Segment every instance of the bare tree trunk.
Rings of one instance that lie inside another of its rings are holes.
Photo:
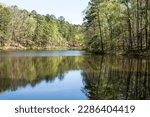
[[[128,3],[126,5],[127,9],[128,21],[127,19],[128,23],[128,27],[129,37],[129,49],[132,50],[133,48],[132,36],[131,23],[130,16],[130,12],[129,8]]]
[[[102,32],[101,25],[100,16],[99,12],[100,12],[98,7],[98,19],[99,29],[100,41],[100,50],[103,54],[104,51],[103,46],[103,41]]]
[[[146,45],[146,49],[148,49],[148,0],[145,0],[145,35]]]
[[[137,35],[137,47],[139,50],[139,35],[140,37],[139,32],[139,0],[137,0],[137,18],[136,23]]]
[[[112,25],[110,20],[109,19],[107,14],[105,13],[107,21],[109,33],[110,45],[110,49],[113,50],[113,45],[112,40],[113,42],[112,38],[113,36],[112,32],[113,33],[112,29]]]
[[[140,12],[141,10],[140,15],[140,31],[139,35],[140,45],[140,49],[141,51],[143,47],[142,42],[143,44],[143,22],[142,18],[143,20],[142,12],[142,8],[143,6],[142,5],[143,1],[140,1]]]

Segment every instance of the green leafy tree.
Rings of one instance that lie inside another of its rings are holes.
[[[7,43],[10,38],[10,29],[9,31],[10,26],[10,22],[11,18],[9,10],[1,5],[0,6],[0,46],[4,46],[6,43],[6,41]]]

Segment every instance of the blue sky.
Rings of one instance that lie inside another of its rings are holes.
[[[21,9],[27,9],[29,11],[36,10],[38,13],[43,14],[53,14],[58,18],[60,16],[64,16],[67,22],[68,20],[70,23],[77,24],[82,24],[83,16],[82,11],[87,7],[89,0],[0,0],[0,2],[5,4],[8,5],[16,5]]]

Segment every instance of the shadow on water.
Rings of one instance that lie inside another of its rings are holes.
[[[83,67],[83,71],[82,73],[84,85],[83,91],[89,99],[97,100],[110,99],[121,99],[125,100],[136,99],[134,100],[141,99],[150,99],[150,60],[142,59],[138,59],[122,57],[112,56],[108,56],[92,57],[93,56],[86,58],[86,62],[84,65],[87,67]]]
[[[65,81],[67,73],[70,71],[80,71],[82,72],[73,72],[76,73],[80,73],[81,76],[77,75],[82,82],[82,86],[80,86],[80,89],[87,99],[95,100],[112,99],[125,99],[123,100],[130,99],[150,99],[150,60],[146,59],[138,58],[138,59],[119,56],[107,56],[109,55],[102,56],[98,56],[87,54],[83,55],[77,56],[53,56],[49,57],[43,56],[39,57],[29,56],[4,56],[0,57],[0,94],[18,91],[20,87],[25,88],[30,84],[33,89],[36,87],[43,81],[47,82],[45,83],[55,84],[55,80],[57,79],[63,83],[62,81]],[[74,82],[67,82],[68,85],[65,84],[66,90],[71,88],[72,83],[74,84]],[[75,88],[72,92],[72,94],[76,92]],[[65,90],[61,92],[65,95]],[[78,81],[75,85],[79,86]],[[77,93],[76,95],[82,95]],[[36,99],[36,97],[33,98]],[[40,91],[39,94],[40,96]]]

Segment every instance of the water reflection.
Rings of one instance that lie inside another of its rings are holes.
[[[99,57],[90,57],[86,58],[86,62],[84,65],[86,66],[83,71],[82,73],[84,84],[83,92],[85,93],[89,100],[90,99],[98,100],[105,99],[150,99],[150,60],[140,59],[142,58],[137,59],[131,58],[122,57],[110,56],[101,56]]]
[[[63,80],[66,72],[72,70],[79,70],[79,64],[82,60],[82,57],[1,57],[0,60],[0,92],[3,92],[7,90],[11,90],[15,91],[16,90],[18,86],[26,86],[27,84],[31,84],[32,87],[34,87],[43,80],[44,80],[47,82],[53,82],[53,80],[55,80],[56,76],[59,80]]]
[[[39,56],[34,57],[30,56],[29,57],[25,56],[24,57],[20,56],[0,56],[0,99],[87,99],[97,100],[106,99],[150,99],[150,60],[146,59],[138,58],[138,59],[119,56],[105,56],[83,55],[81,56],[60,56],[48,57],[44,56],[38,57]],[[20,96],[26,95],[28,98],[17,97],[19,93]],[[29,91],[32,92],[33,89],[36,93],[36,95],[32,95]],[[12,97],[12,92],[15,92],[16,97]],[[61,91],[56,90],[57,88],[61,89]],[[55,89],[55,93],[54,94],[54,89]],[[28,95],[26,92],[28,91]]]

